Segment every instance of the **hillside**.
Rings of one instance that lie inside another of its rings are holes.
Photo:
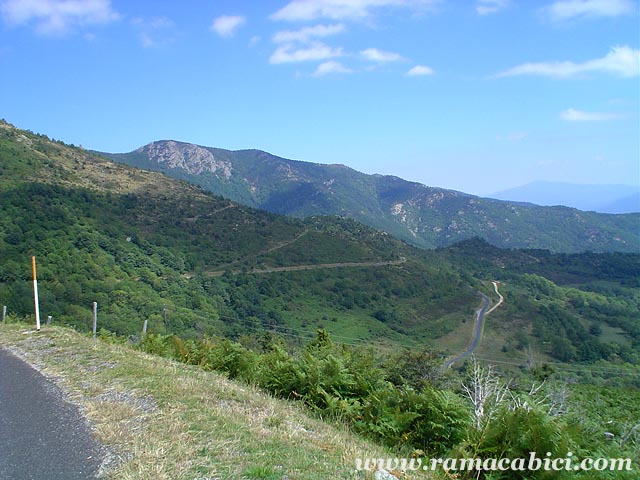
[[[437,251],[420,250],[354,221],[333,217],[290,218],[245,207],[164,175],[111,162],[92,153],[0,123],[0,301],[14,316],[32,315],[29,256],[38,258],[42,314],[84,330],[90,328],[92,302],[99,302],[100,326],[123,335],[137,335],[146,319],[150,332],[178,334],[188,339],[214,334],[243,340],[250,344],[267,335],[279,335],[291,343],[303,343],[323,327],[339,342],[387,347],[432,345],[445,355],[465,350],[472,326],[470,321],[481,302],[478,290],[493,296],[492,280],[506,280],[507,304],[492,315],[486,334],[500,333],[495,341],[484,343],[493,350],[524,361],[528,347],[540,353],[543,359],[592,361],[623,358],[625,362],[637,363],[640,299],[632,285],[638,274],[638,254],[571,255],[502,249],[471,241]],[[549,336],[554,330],[565,344],[562,350],[550,348]]]
[[[565,207],[549,207],[481,198],[459,192],[432,187],[390,176],[367,175],[341,165],[328,165],[289,160],[256,150],[231,151],[172,141],[157,141],[126,154],[103,154],[115,161],[142,168],[159,171],[176,178],[188,181],[214,193],[244,204],[276,213],[297,217],[316,215],[339,215],[352,218],[418,246],[431,248],[448,245],[477,235],[497,246],[505,248],[542,248],[560,252],[601,251],[638,251],[640,214],[610,215],[585,212]]]
[[[640,271],[640,255],[619,253],[609,254],[586,253],[582,254],[555,254],[542,250],[501,250],[479,239],[472,239],[439,251],[452,262],[479,279],[499,279],[507,302],[489,317],[485,330],[485,340],[478,350],[479,356],[502,362],[525,364],[546,361],[545,354],[555,362],[590,363],[606,358],[615,364],[622,360],[636,365],[640,363]],[[456,330],[439,341],[454,342],[461,332]]]
[[[314,480],[353,478],[357,457],[385,457],[391,455],[385,449],[359,438],[345,429],[327,424],[306,413],[298,406],[274,398],[247,385],[230,381],[222,374],[184,365],[136,351],[124,345],[116,345],[90,339],[68,329],[47,326],[39,335],[23,335],[26,325],[0,325],[0,347],[8,348],[29,362],[68,393],[70,399],[81,407],[96,435],[109,452],[105,462],[106,478],[147,480],[170,479],[190,480],[204,478],[262,480],[291,478]],[[300,444],[304,444],[304,456],[300,450]]]
[[[292,219],[241,206],[164,175],[115,164],[83,150],[2,124],[0,130],[0,216],[3,225],[0,246],[0,300],[16,315],[31,313],[29,256],[38,256],[42,313],[86,329],[90,323],[92,302],[98,301],[103,327],[126,335],[138,332],[146,318],[152,331],[167,331],[188,336],[217,333],[233,336],[271,330],[311,337],[317,328],[324,327],[347,342],[374,341],[419,344],[427,338],[434,338],[462,323],[478,301],[471,283],[451,268],[425,260],[404,243],[350,220],[331,218]],[[297,269],[268,275],[252,274],[253,270],[276,269],[291,266]],[[297,271],[302,266],[314,267]]]
[[[100,435],[120,456],[116,478],[196,478],[200,475],[245,479],[344,478],[355,455],[363,449],[382,455],[382,447],[373,447],[343,429],[391,448],[394,455],[493,455],[497,450],[515,458],[533,451],[563,456],[569,448],[582,456],[638,457],[637,402],[640,356],[640,254],[628,253],[559,254],[543,250],[503,250],[477,238],[434,250],[416,248],[353,220],[335,217],[291,218],[242,206],[161,174],[114,163],[88,152],[0,122],[0,304],[9,306],[0,341],[56,375],[85,406]],[[457,363],[444,370],[444,358],[467,349],[482,292],[496,303],[492,282],[499,281],[504,303],[488,316],[475,358],[502,369]],[[480,420],[462,384],[476,381],[476,372],[510,393],[491,405],[491,414]],[[25,335],[13,323],[22,320],[34,325],[29,258],[37,256],[41,318],[54,317],[39,335]],[[98,342],[57,327],[60,323],[88,332],[93,301],[98,303]],[[338,421],[342,430],[308,418],[312,411],[317,418]],[[299,403],[307,414],[272,398]],[[604,432],[614,431],[615,441],[605,441]],[[238,384],[205,370],[217,370]],[[168,357],[171,362],[141,352]]]

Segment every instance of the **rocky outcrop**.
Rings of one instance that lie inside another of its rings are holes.
[[[143,153],[149,157],[154,159],[160,164],[172,169],[182,169],[189,174],[198,175],[205,173],[213,173],[217,172],[228,180],[232,174],[232,167],[230,162],[218,160],[210,150],[197,145],[172,141],[164,142],[153,142],[137,150],[138,153]]]

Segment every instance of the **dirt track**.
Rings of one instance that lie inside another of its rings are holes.
[[[244,272],[241,270],[233,270],[232,273],[236,275],[241,273],[252,274],[263,274],[279,272],[301,271],[308,270],[326,269],[352,267],[377,267],[399,265],[406,262],[406,257],[402,257],[398,260],[375,262],[376,261],[367,262],[353,262],[331,263],[325,263],[309,265],[299,265],[293,266],[275,267],[264,269],[255,269]],[[218,277],[224,275],[225,271],[218,270],[205,273],[209,276]]]

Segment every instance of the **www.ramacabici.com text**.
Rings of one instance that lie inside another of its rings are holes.
[[[566,471],[633,471],[633,465],[630,458],[590,458],[578,459],[569,451],[565,457],[553,457],[549,451],[544,457],[540,458],[536,452],[529,452],[529,456],[525,458],[432,458],[428,459],[416,458],[356,458],[356,470],[361,471],[382,470],[391,471],[430,471],[443,470],[451,472],[480,471],[488,472],[495,471]]]

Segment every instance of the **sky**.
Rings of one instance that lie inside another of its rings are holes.
[[[232,0],[0,0],[0,117],[15,125],[90,149],[109,152],[129,152],[154,140],[170,139],[233,150],[255,148],[286,158],[319,163],[341,163],[366,173],[390,174],[429,185],[484,195],[538,180],[593,184],[640,185],[640,7],[637,0]]]

